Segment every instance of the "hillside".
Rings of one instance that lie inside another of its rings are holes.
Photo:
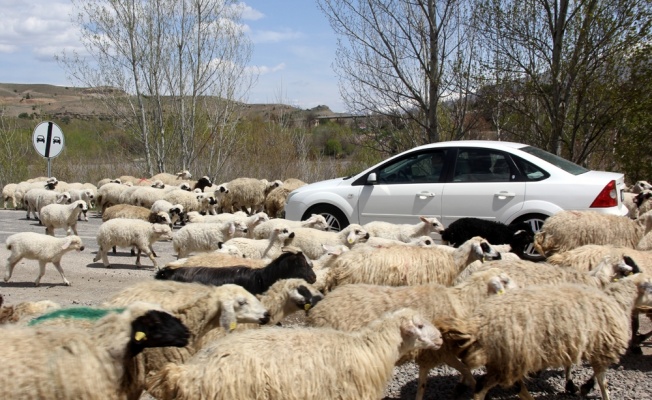
[[[0,83],[0,115],[16,117],[23,113],[30,114],[34,113],[59,117],[68,116],[73,118],[77,117],[98,116],[109,114],[101,102],[101,97],[106,95],[110,89],[103,90],[73,87],[66,87],[44,84],[24,84]],[[307,110],[281,104],[244,104],[244,110],[245,116],[250,117],[258,116],[266,118],[272,116],[278,117],[284,114],[292,114],[294,119],[321,117],[332,117],[338,115],[325,106],[320,106]]]

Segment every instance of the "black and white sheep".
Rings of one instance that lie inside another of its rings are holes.
[[[310,283],[315,283],[316,279],[311,263],[302,252],[287,252],[282,254],[263,268],[253,268],[242,266],[237,266],[220,268],[200,267],[194,267],[164,268],[156,273],[156,279],[184,282],[196,282],[217,286],[229,283],[240,285],[253,294],[261,294],[277,281],[281,279],[300,278]]]
[[[39,286],[41,278],[45,275],[45,267],[48,262],[52,262],[55,267],[60,274],[65,285],[70,286],[70,282],[65,277],[61,264],[61,259],[66,252],[73,251],[80,251],[84,250],[84,245],[80,237],[75,235],[62,238],[58,238],[33,232],[21,232],[9,236],[6,241],[6,247],[11,253],[7,259],[6,272],[4,278],[5,282],[9,281],[18,262],[24,258],[39,261],[39,274],[35,282],[35,286]]]

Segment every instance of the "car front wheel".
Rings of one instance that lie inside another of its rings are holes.
[[[529,214],[522,217],[515,221],[515,223],[524,223],[528,224],[531,228],[533,233],[536,234],[540,230],[548,216],[541,214]],[[523,256],[526,260],[535,261],[544,261],[545,257],[539,254],[534,248],[533,244],[530,244],[525,248]]]
[[[339,232],[340,231],[349,225],[349,221],[343,212],[334,206],[330,205],[320,204],[322,205],[316,205],[307,210],[302,219],[304,220],[308,218],[313,214],[319,214],[324,216],[329,226],[327,230]]]

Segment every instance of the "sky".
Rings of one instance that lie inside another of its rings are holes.
[[[337,78],[332,68],[336,46],[336,37],[326,18],[317,6],[316,0],[243,0],[246,6],[242,21],[254,47],[249,67],[259,70],[260,74],[256,85],[249,93],[247,103],[283,103],[306,109],[326,104],[334,112],[346,112],[339,93]],[[65,71],[54,59],[55,54],[61,54],[64,49],[68,50],[80,48],[79,34],[70,22],[70,14],[75,12],[69,0],[0,0],[0,83],[34,83],[70,86],[75,84],[67,79]]]

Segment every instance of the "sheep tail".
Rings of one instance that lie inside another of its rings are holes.
[[[535,249],[541,256],[546,257],[545,250],[544,252],[543,245],[544,241],[545,243],[545,239],[546,233],[542,231],[536,234],[534,238],[533,245]]]

